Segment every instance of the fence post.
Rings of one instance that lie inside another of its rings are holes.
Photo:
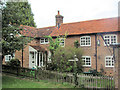
[[[35,79],[37,79],[36,74],[37,74],[37,70],[35,70]]]
[[[97,88],[97,74],[96,76],[96,90]]]
[[[113,77],[111,77],[111,87],[113,90],[113,86],[112,88],[113,84],[112,86]]]
[[[16,67],[17,69],[17,76],[19,76],[19,69],[18,68],[20,67]]]

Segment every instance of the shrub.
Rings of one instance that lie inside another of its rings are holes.
[[[101,76],[103,74],[101,72],[97,72],[96,69],[91,69],[93,68],[89,69],[89,73],[90,71],[93,76],[98,75],[96,76]]]
[[[17,59],[11,59],[8,63],[7,61],[7,65],[11,66],[12,67],[20,67],[20,61]]]
[[[80,45],[78,40],[75,40],[74,45],[74,47],[78,48]]]
[[[83,71],[82,68],[83,68],[82,65],[82,59],[81,61],[82,54],[82,50],[79,48],[72,47],[68,47],[64,48],[65,47],[60,47],[57,49],[56,50],[54,54],[53,62],[54,70],[56,70],[62,72],[67,72],[71,71],[71,73],[74,69],[74,62],[76,61],[68,61],[70,60],[74,60],[75,58],[75,54],[77,59],[78,59],[77,64],[77,68],[78,72],[82,72]]]

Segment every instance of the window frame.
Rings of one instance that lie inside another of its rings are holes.
[[[108,35],[104,35],[104,46],[109,46],[111,43],[111,38],[112,36],[116,36],[116,44],[117,42],[117,35],[115,34],[106,34]],[[106,44],[105,41],[105,36],[109,36],[109,44]],[[114,42],[114,44],[115,44],[115,43]]]
[[[85,58],[85,65],[82,65],[86,67],[91,67],[91,56],[87,56],[82,56],[82,60],[83,62],[83,57]],[[90,58],[90,65],[86,65],[86,58]]]
[[[60,41],[59,45],[62,47],[65,47],[65,39],[66,38],[59,38]],[[61,41],[61,39],[63,39],[64,41],[64,45],[62,45],[64,46],[60,45]]]
[[[105,67],[110,67],[114,67],[114,65],[112,66],[112,60],[113,56],[105,56]],[[106,65],[106,60],[107,62],[106,58],[108,57],[112,59],[110,59],[111,63],[110,61],[111,65],[110,66]],[[113,65],[114,63],[114,58],[113,60]]]
[[[91,36],[81,36],[80,39],[80,46],[91,46]],[[89,37],[90,39],[90,45],[86,45],[86,38]],[[81,43],[81,39],[84,38],[85,38],[84,42],[85,40],[85,45],[82,45]]]
[[[49,38],[40,38],[40,44],[48,44],[49,42],[49,39],[47,43],[46,41],[45,43],[45,39],[48,39]],[[43,39],[43,43],[41,43],[41,39]]]
[[[5,56],[5,62],[8,62],[15,57],[15,54],[13,54],[13,58],[10,54],[6,55]],[[6,57],[8,57],[8,60],[6,60]],[[9,58],[10,56],[10,60]]]

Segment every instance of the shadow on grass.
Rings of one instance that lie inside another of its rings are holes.
[[[15,84],[16,80],[16,78],[12,78],[7,76],[2,76],[2,84],[4,85]]]

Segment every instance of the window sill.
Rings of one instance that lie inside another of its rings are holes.
[[[50,44],[48,43],[39,43],[42,44]]]
[[[114,68],[114,66],[104,66],[107,68]]]
[[[82,65],[84,66],[83,67],[88,68],[92,67],[90,66]]]
[[[79,45],[82,47],[90,47],[92,45]]]

